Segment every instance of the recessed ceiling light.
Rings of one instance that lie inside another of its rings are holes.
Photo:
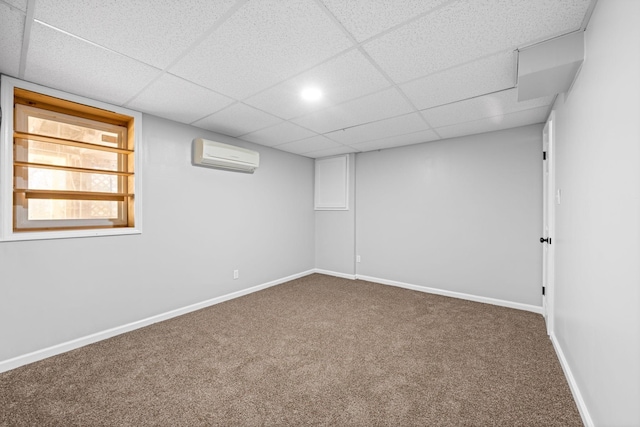
[[[319,88],[315,87],[310,87],[303,89],[300,94],[303,100],[308,101],[316,101],[322,98],[322,92]]]

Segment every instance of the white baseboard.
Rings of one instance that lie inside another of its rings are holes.
[[[356,275],[337,272],[328,270],[318,269],[317,268],[313,270],[315,273],[333,276],[347,279],[354,280],[356,279]]]
[[[312,274],[316,271],[312,269],[307,271],[296,274],[221,296],[156,315],[137,321],[69,341],[19,356],[0,362],[0,373],[31,363],[72,350],[118,335],[185,314],[255,292],[308,275]]]
[[[594,423],[591,417],[581,392],[574,377],[567,360],[555,334],[551,331],[550,338],[561,365],[580,414],[582,418],[583,424],[587,427],[594,427]]]
[[[144,319],[79,338],[19,356],[0,362],[0,373],[59,354],[124,333],[128,332],[162,321],[242,296],[286,282],[315,273],[323,274],[353,280],[357,279],[414,290],[457,298],[534,312],[542,314],[542,307],[477,296],[415,285],[367,276],[353,275],[321,269],[313,269],[306,271],[249,288],[156,315]]]
[[[434,294],[456,298],[489,304],[528,311],[540,314],[544,314],[544,310],[543,307],[497,299],[479,296],[463,293],[422,286],[405,283],[396,281],[361,275],[356,275],[356,279],[363,280],[388,285]]]

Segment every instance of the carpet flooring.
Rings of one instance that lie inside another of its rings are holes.
[[[365,282],[314,274],[122,335],[0,374],[0,425],[5,426],[373,426],[579,426],[583,424],[546,331],[543,318],[537,314]]]

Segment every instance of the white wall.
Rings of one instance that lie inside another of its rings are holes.
[[[541,176],[542,124],[386,150],[358,154],[356,161],[356,246],[362,262],[357,265],[357,274],[431,288],[537,306],[541,306],[541,250],[539,241],[541,226]]]
[[[314,261],[313,161],[309,159],[207,132],[193,127],[144,115],[143,235],[0,243],[0,362],[8,359],[209,299],[313,269]],[[190,145],[193,138],[201,136],[251,148],[261,153],[261,167],[252,175],[195,167],[190,164]],[[233,269],[239,269],[240,279],[232,280]]]
[[[351,277],[355,275],[354,255],[355,245],[355,154],[349,154],[349,209],[345,211],[324,211],[320,210],[315,212],[315,260],[317,269],[326,271],[336,275]]]
[[[562,192],[561,204],[556,207],[556,241],[555,340],[566,359],[593,423],[598,426],[640,426],[640,111],[640,3],[636,0],[600,0],[597,5],[586,32],[586,59],[580,74],[564,104],[560,103],[557,109],[557,133],[556,156],[557,186]]]

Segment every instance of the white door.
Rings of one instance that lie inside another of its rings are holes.
[[[554,285],[554,258],[555,238],[554,227],[555,219],[554,212],[556,198],[554,168],[555,113],[552,112],[544,127],[543,134],[543,235],[539,240],[542,245],[543,257],[543,281],[542,285],[543,301],[543,305],[546,321],[548,335],[553,331],[554,315],[553,305]]]

